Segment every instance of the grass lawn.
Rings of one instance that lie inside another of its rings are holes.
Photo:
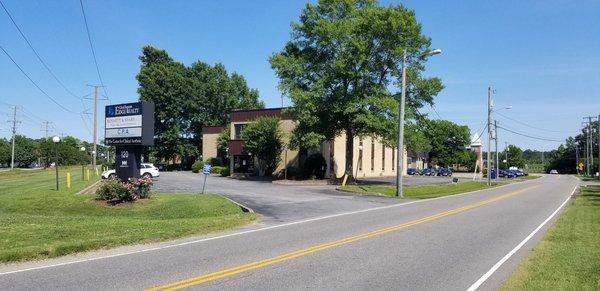
[[[153,193],[152,198],[134,203],[115,206],[108,206],[95,200],[93,195],[74,195],[80,190],[94,182],[81,180],[81,168],[61,169],[60,176],[62,180],[68,170],[74,175],[72,189],[66,189],[66,182],[61,180],[60,191],[55,191],[54,170],[16,171],[0,172],[0,262],[19,261],[52,257],[83,251],[135,243],[146,243],[218,231],[242,225],[256,219],[256,214],[245,213],[236,205],[221,196],[208,194],[200,195]]]
[[[570,202],[554,226],[551,227],[541,242],[536,246],[532,252],[520,265],[503,286],[502,290],[600,290],[600,187],[582,187],[582,192],[574,201]]]
[[[487,182],[469,181],[467,182],[452,184],[430,185],[404,187],[404,197],[411,198],[424,199],[450,195],[489,188],[504,184],[501,182],[493,182],[491,186],[487,186]],[[348,185],[348,186],[340,188],[343,191],[368,194],[371,193],[377,193],[392,197],[395,196],[395,187],[391,186],[369,185]]]

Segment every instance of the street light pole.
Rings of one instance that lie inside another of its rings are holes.
[[[403,197],[403,185],[404,159],[404,130],[405,108],[405,104],[407,85],[406,66],[407,68],[407,51],[405,48],[403,52],[402,65],[402,77],[401,98],[399,106],[398,126],[397,149],[397,156],[396,189],[396,197]],[[431,56],[441,54],[442,50],[440,49],[435,49],[426,53],[427,56]]]
[[[498,133],[497,120],[494,120],[494,129],[495,149],[495,175],[496,175],[495,179],[497,180],[499,176],[499,166],[498,147]]]
[[[488,100],[487,104],[488,104],[487,108],[488,108],[487,112],[488,122],[487,120],[488,132],[488,141],[487,160],[487,186],[491,185],[491,141],[492,137],[491,135],[492,131],[491,124],[492,102],[491,104],[492,87],[490,85],[488,88]]]
[[[56,187],[56,191],[60,190],[59,189],[59,185],[58,166],[58,144],[60,141],[60,137],[56,136],[54,136],[52,140],[53,140],[54,144],[55,156],[55,169]]]
[[[404,161],[403,157],[404,149],[404,128],[405,108],[406,86],[406,67],[407,51],[405,48],[403,53],[402,70],[402,79],[401,98],[399,106],[399,117],[398,133],[397,162],[396,185],[396,197],[403,197],[403,173],[404,167],[403,165]]]
[[[84,161],[85,153],[84,153],[86,149],[86,148],[82,146],[80,149],[81,153],[82,152],[81,156],[82,172],[82,180],[85,180],[84,170],[85,166]]]

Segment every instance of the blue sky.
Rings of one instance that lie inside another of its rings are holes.
[[[511,110],[500,112],[506,116],[521,121],[524,125],[498,115],[500,125],[525,134],[561,140],[578,132],[583,116],[600,114],[600,1],[585,0],[509,1],[382,1],[383,5],[401,3],[414,10],[426,34],[432,38],[434,47],[443,48],[444,54],[430,59],[426,75],[441,77],[447,88],[436,98],[437,115],[431,108],[422,109],[433,118],[441,117],[470,127],[473,132],[481,129],[485,121],[487,86],[492,85],[495,89],[494,103],[499,107],[512,106]],[[136,76],[139,69],[138,57],[143,45],[149,44],[166,49],[172,57],[187,64],[200,60],[210,63],[222,62],[229,71],[243,74],[251,87],[257,88],[268,107],[281,106],[281,95],[277,88],[278,81],[267,60],[271,54],[281,49],[290,36],[290,22],[297,20],[305,1],[88,1],[84,3],[101,72],[111,104],[138,100]],[[99,83],[88,43],[78,0],[41,1],[2,0],[33,45],[58,77],[70,90],[82,96],[93,92],[85,85]],[[91,134],[79,115],[66,113],[40,93],[18,70],[6,56],[0,54],[0,136],[9,137],[8,104],[21,105],[19,132],[34,137],[42,137],[41,120],[55,122],[54,134],[63,133],[90,140]],[[0,10],[0,43],[32,78],[51,96],[74,111],[82,111],[81,102],[69,95],[45,70],[20,36],[4,12]],[[553,149],[558,143],[529,139],[501,130],[499,143],[509,142],[525,148]],[[108,103],[102,100],[100,109]]]

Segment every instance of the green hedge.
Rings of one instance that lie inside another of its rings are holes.
[[[192,166],[192,172],[194,173],[198,173],[202,170],[204,166],[204,162],[200,160],[197,161],[196,160]]]

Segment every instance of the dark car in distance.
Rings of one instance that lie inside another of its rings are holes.
[[[431,168],[427,168],[422,171],[422,175],[427,176],[435,176],[437,175],[437,171],[435,169]]]
[[[440,168],[437,174],[439,176],[451,177],[453,173],[451,169],[447,168]]]
[[[421,173],[418,169],[414,168],[408,168],[407,170],[407,174],[410,175],[421,175]]]

